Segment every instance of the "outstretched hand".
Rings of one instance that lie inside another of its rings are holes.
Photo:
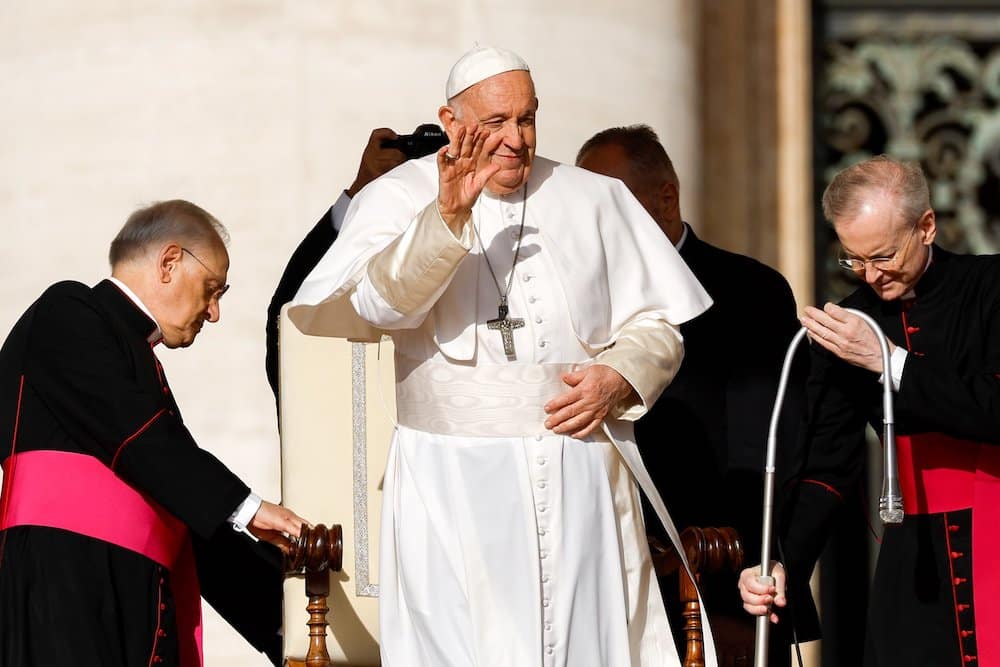
[[[398,134],[389,128],[377,128],[372,131],[363,153],[355,180],[346,191],[347,195],[352,198],[371,181],[406,161],[406,155],[401,151],[394,148],[382,148],[382,142],[386,140],[393,140],[398,138]]]
[[[471,214],[472,207],[487,183],[499,170],[499,166],[483,159],[495,150],[503,139],[501,133],[491,134],[487,129],[460,126],[450,139],[449,144],[438,151],[437,162],[439,173],[439,190],[437,203],[442,218],[456,236],[460,235],[462,227]]]
[[[283,552],[287,552],[290,542],[290,538],[298,538],[302,524],[312,525],[287,508],[263,500],[260,507],[247,528],[255,536],[280,548]]]
[[[621,374],[609,366],[601,364],[594,364],[580,371],[563,374],[562,379],[571,389],[547,403],[543,408],[550,416],[545,422],[545,427],[558,434],[568,434],[577,439],[584,438],[597,428],[614,406],[628,398],[634,390]]]

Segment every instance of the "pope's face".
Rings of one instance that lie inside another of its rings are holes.
[[[505,194],[518,190],[526,181],[530,172],[536,147],[535,119],[538,103],[530,73],[523,71],[510,71],[491,77],[473,86],[462,93],[453,101],[454,119],[446,124],[446,128],[451,136],[463,124],[470,132],[477,127],[486,129],[493,135],[500,134],[502,138],[495,150],[480,157],[480,164],[484,166],[491,162],[501,169],[487,182],[486,189],[496,194]]]

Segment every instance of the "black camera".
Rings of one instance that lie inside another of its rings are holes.
[[[394,148],[399,150],[409,159],[419,158],[434,153],[443,146],[448,144],[449,140],[445,132],[437,124],[421,124],[415,130],[413,134],[407,135],[400,135],[395,139],[386,139],[381,142],[381,148]]]

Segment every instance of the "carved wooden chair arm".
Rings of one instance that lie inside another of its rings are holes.
[[[290,667],[329,667],[331,663],[326,643],[327,614],[329,610],[327,600],[330,590],[329,573],[341,571],[343,555],[343,537],[341,525],[334,525],[328,528],[321,523],[310,529],[304,523],[299,537],[291,542],[285,556],[285,575],[305,574],[305,592],[309,599],[307,607],[310,642],[305,661],[289,658],[285,663]]]

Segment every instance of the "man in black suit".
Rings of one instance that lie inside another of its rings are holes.
[[[713,299],[714,305],[700,316],[680,326],[686,353],[678,374],[646,416],[636,423],[636,438],[648,468],[679,530],[689,526],[730,526],[738,529],[746,555],[759,553],[763,488],[762,473],[768,428],[784,354],[799,326],[793,294],[786,280],[778,272],[753,259],[717,248],[699,239],[681,216],[678,179],[671,161],[654,131],[644,124],[607,129],[593,136],[581,147],[576,162],[578,166],[622,180],[652,216]],[[743,622],[735,582],[713,578],[704,593],[709,612],[730,614]],[[802,405],[795,403],[802,391],[790,386],[779,441],[787,451],[793,449]],[[816,615],[808,597],[797,611],[807,617]],[[663,587],[665,600],[677,602],[676,589]],[[773,664],[788,664],[787,643],[782,653]],[[721,627],[716,629],[717,638],[724,639]],[[793,379],[801,382],[803,375],[797,371]]]
[[[337,237],[352,198],[368,183],[407,160],[405,154],[396,148],[382,148],[383,141],[397,139],[397,133],[387,127],[373,130],[363,153],[356,178],[350,187],[342,192],[337,200],[314,226],[296,248],[284,270],[267,310],[265,367],[268,380],[277,402],[280,394],[279,379],[278,322],[282,306],[293,298],[304,280],[325,254]]]
[[[154,349],[161,343],[170,348],[191,346],[204,324],[218,321],[229,265],[225,230],[209,213],[189,202],[176,200],[158,203],[133,213],[112,243],[109,256],[113,274],[93,287],[67,280],[49,287],[16,323],[0,351],[0,436],[7,447],[3,454],[4,479],[0,510],[0,664],[21,667],[52,665],[178,665],[186,667],[200,664],[200,593],[254,645],[278,664],[280,657],[280,552],[258,551],[253,539],[286,546],[288,535],[298,535],[303,520],[289,510],[260,499],[220,461],[198,446],[185,425]]]

